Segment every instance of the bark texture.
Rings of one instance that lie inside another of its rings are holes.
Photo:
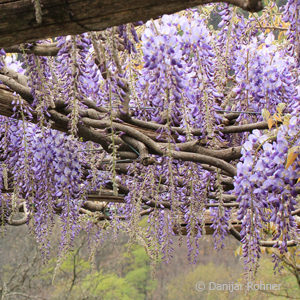
[[[89,31],[99,31],[114,26],[131,22],[148,20],[152,18],[156,18],[164,14],[168,14],[199,5],[217,2],[216,0],[149,0],[145,1],[139,0],[39,0],[40,5],[40,9],[36,8],[31,0],[0,0],[0,48],[8,47],[14,45],[26,42],[33,42],[37,40],[62,35],[77,34]],[[263,8],[260,0],[227,0],[222,2],[226,2],[240,7],[249,11],[258,11]]]

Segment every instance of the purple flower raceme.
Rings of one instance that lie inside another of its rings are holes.
[[[33,55],[35,54],[26,55],[25,66],[26,64],[26,74],[28,78],[28,84],[31,89],[31,93],[33,97],[33,101],[32,106],[37,113],[39,122],[43,125],[45,122],[45,116],[50,116],[47,111],[49,107],[54,107],[54,99],[55,83],[53,82],[51,70],[48,57],[38,56]]]
[[[213,222],[211,226],[214,230],[213,235],[215,246],[216,249],[222,249],[224,246],[224,242],[225,238],[228,234],[229,225],[229,221],[231,216],[231,210],[227,208],[222,207],[222,205],[218,206],[220,207],[214,208],[210,208],[210,213],[212,217]]]
[[[232,65],[235,60],[234,52],[239,50],[244,40],[244,35],[249,23],[249,18],[248,20],[244,18],[243,14],[241,14],[233,7],[231,7],[227,4],[221,3],[218,8],[220,11],[218,12],[221,17],[221,21],[217,26],[221,29],[218,33],[218,38],[216,44],[217,48],[218,46],[219,55],[225,59],[220,62],[225,68],[226,71],[230,70]],[[228,77],[228,74],[224,74],[224,76]]]
[[[295,56],[298,63],[298,68],[300,65],[300,17],[299,19],[300,11],[300,4],[299,0],[288,0],[283,9],[283,19],[285,22],[289,22],[290,26],[289,26],[287,34],[290,45],[288,49],[289,53]]]
[[[139,40],[134,24],[130,23],[129,24],[123,25],[119,25],[118,28],[119,37],[121,38],[125,48],[129,53],[134,52],[136,53],[137,51],[135,47],[134,42],[136,43],[140,41]],[[139,24],[141,23],[136,22]]]
[[[7,132],[9,130],[9,126],[0,126],[0,147],[2,150],[0,157],[1,164],[0,165],[0,224],[4,224],[6,221],[8,216],[9,216],[11,208],[10,198],[4,196],[3,190],[8,188],[8,172],[7,167],[5,163],[6,157],[6,152],[8,147]],[[6,123],[8,125],[9,121],[7,117],[1,116],[0,119],[0,124],[2,125]]]
[[[0,50],[0,70],[4,65],[4,58],[6,54],[6,53],[2,47]]]
[[[172,257],[174,232],[184,230],[187,236],[187,244],[189,252],[189,259],[196,261],[198,254],[199,242],[201,237],[204,233],[203,226],[207,217],[205,213],[206,209],[205,205],[207,201],[208,187],[215,180],[208,171],[203,170],[200,165],[195,166],[193,163],[177,161],[167,157],[163,158],[157,157],[159,164],[146,167],[138,163],[128,171],[131,175],[124,182],[129,189],[129,193],[125,198],[126,204],[123,210],[121,211],[128,221],[127,227],[129,232],[137,230],[137,216],[141,210],[141,204],[144,203],[153,207],[153,211],[149,215],[146,237],[154,252],[161,253],[166,260]]]
[[[160,21],[150,21],[145,24],[146,28],[141,38],[143,55],[145,63],[138,80],[137,85],[137,90],[144,103],[153,109],[137,112],[144,118],[158,122],[165,122],[169,120],[170,124],[176,126],[183,126],[189,132],[190,127],[200,128],[212,132],[211,116],[214,108],[212,104],[215,100],[222,96],[218,91],[214,83],[215,69],[216,59],[214,51],[211,45],[212,37],[203,20],[194,12],[196,18],[188,18],[185,16],[176,15],[170,16],[164,15]]]
[[[17,124],[12,123],[9,128],[6,134],[7,144],[5,162],[9,171],[13,174],[14,192],[16,198],[23,199],[26,203],[27,208],[34,218],[34,228],[37,239],[46,255],[49,248],[49,244],[48,237],[51,232],[54,222],[55,211],[60,211],[60,217],[62,221],[62,246],[72,243],[73,239],[79,228],[78,226],[79,208],[83,200],[84,186],[82,176],[82,172],[78,147],[72,139],[64,134],[48,129],[39,129],[36,125],[26,124],[26,128],[21,123]]]
[[[252,109],[254,111],[260,111],[264,108],[268,109],[273,114],[278,103],[290,103],[295,97],[297,93],[296,88],[296,79],[294,73],[296,65],[295,59],[288,56],[284,56],[284,51],[277,51],[277,47],[274,43],[274,36],[271,32],[265,40],[263,35],[253,38],[251,42],[247,45],[243,45],[235,54],[237,58],[232,66],[235,73],[235,78],[238,84],[233,88],[236,94],[235,101],[235,108],[238,110]]]
[[[77,124],[79,120],[79,109],[86,107],[83,103],[85,99],[91,100],[100,105],[101,105],[102,92],[100,90],[100,85],[101,81],[100,76],[100,72],[96,65],[92,55],[93,49],[91,41],[87,34],[83,34],[76,36],[58,37],[58,43],[59,51],[57,60],[55,64],[55,71],[57,79],[55,83],[58,88],[57,95],[63,98],[70,108],[71,110],[70,116],[71,122],[70,126],[73,133],[76,134],[77,130]]]
[[[271,237],[275,240],[281,240],[282,242],[276,245],[282,253],[287,251],[287,241],[295,238],[295,234],[297,227],[295,220],[291,213],[295,209],[297,193],[295,188],[300,185],[298,181],[299,175],[299,155],[291,166],[287,167],[288,156],[291,150],[299,151],[300,139],[300,119],[299,114],[291,117],[287,125],[282,125],[277,131],[276,139],[273,143],[268,135],[263,135],[255,129],[243,146],[241,162],[237,164],[237,175],[234,182],[236,195],[239,206],[238,218],[242,221],[242,229],[241,233],[243,245],[243,253],[246,258],[246,263],[256,263],[260,255],[260,247],[259,242],[262,237],[262,230],[269,223],[274,224],[277,232]]]

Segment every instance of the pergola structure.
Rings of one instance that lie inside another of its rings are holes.
[[[56,43],[38,44],[34,41],[61,35],[71,35],[91,31],[100,31],[110,27],[130,22],[145,21],[169,13],[173,13],[183,9],[218,1],[204,0],[183,1],[175,0],[157,0],[141,1],[135,0],[109,1],[91,0],[85,1],[67,0],[63,1],[57,0],[0,0],[0,48],[4,48],[7,53],[32,53],[38,56],[56,56],[59,49]],[[133,161],[139,160],[143,165],[150,165],[155,163],[150,154],[155,154],[161,156],[165,155],[168,143],[158,139],[157,130],[166,126],[152,122],[145,122],[130,116],[128,106],[123,115],[116,111],[112,121],[107,117],[107,108],[98,107],[86,98],[83,103],[89,108],[79,111],[81,121],[78,125],[78,136],[85,141],[91,141],[101,145],[104,151],[111,154],[111,138],[110,129],[125,133],[121,138],[115,138],[118,145],[116,171],[121,174],[126,173],[128,165]],[[203,168],[212,171],[221,170],[221,181],[224,191],[229,191],[233,189],[233,178],[236,174],[236,164],[241,155],[241,146],[212,148],[206,146],[206,139],[198,141],[179,143],[170,150],[173,158],[179,160],[196,162],[202,164]],[[26,106],[31,107],[33,100],[31,90],[27,83],[27,78],[11,69],[4,67],[0,72],[0,114],[4,116],[12,116],[15,93],[21,96]],[[115,195],[111,183],[99,193],[90,193],[80,210],[82,214],[100,213],[97,218],[102,221],[111,218],[103,212],[107,202],[124,203],[124,196],[129,192],[128,187],[119,185],[119,194]],[[268,129],[268,122],[260,122],[245,124],[240,124],[236,121],[241,113],[237,112],[228,113],[220,111],[223,126],[221,130],[222,134],[232,134],[250,132],[255,129]],[[56,101],[55,105],[48,110],[54,129],[67,132],[70,110],[63,101]],[[249,11],[258,11],[262,9],[261,1],[228,0],[223,2],[235,5]],[[240,240],[241,223],[233,216],[229,232],[235,237]],[[24,206],[20,204],[19,211],[25,214],[24,218],[15,220],[8,217],[5,222],[12,225],[22,225],[29,219]],[[239,208],[234,195],[223,194],[223,207]],[[146,197],[142,199],[144,208],[142,215],[150,214],[156,205],[155,201]],[[213,233],[211,217],[207,213],[205,224],[207,234]],[[171,127],[173,134],[185,132],[183,128],[176,127]],[[276,242],[270,241],[261,241],[261,246],[273,246]],[[212,193],[208,197],[218,200],[218,193]],[[200,137],[202,133],[196,129],[191,134]],[[207,208],[219,205],[210,203],[206,204]],[[8,195],[12,190],[8,189],[2,191]],[[165,203],[164,208],[169,209],[171,204]],[[288,246],[296,245],[295,241],[290,241]],[[293,214],[300,215],[298,208]],[[184,234],[184,223],[180,232]],[[100,164],[96,168],[101,169],[104,165]],[[37,115],[32,120],[37,122]]]

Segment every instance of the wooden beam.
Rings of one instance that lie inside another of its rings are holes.
[[[188,8],[209,3],[219,2],[216,0],[149,0],[145,1],[141,0],[39,0],[41,7],[41,16],[37,17],[32,0],[0,0],[0,48],[8,47],[14,45],[26,42],[33,42],[38,40],[56,36],[103,30],[109,27],[136,21],[146,21],[152,18],[156,18],[164,14],[170,14]],[[221,2],[226,2],[240,7],[249,11],[258,11],[262,9],[261,0],[221,0]]]

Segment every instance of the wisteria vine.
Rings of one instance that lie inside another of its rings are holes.
[[[189,260],[196,261],[202,236],[212,233],[216,248],[222,248],[224,240],[230,233],[241,241],[246,269],[252,274],[257,269],[262,247],[270,245],[284,255],[290,246],[297,246],[299,242],[300,146],[299,23],[300,1],[290,0],[282,9],[270,1],[261,14],[246,14],[239,9],[228,5],[211,5],[187,10],[144,23],[139,22],[73,36],[64,36],[34,44],[23,44],[18,55],[6,53],[5,49],[0,49],[0,92],[12,99],[10,105],[1,107],[0,144],[0,224],[20,225],[28,223],[46,256],[50,248],[50,234],[58,215],[61,222],[61,253],[71,246],[75,237],[83,228],[99,242],[109,227],[113,232],[126,231],[132,239],[143,244],[154,260],[158,260],[161,254],[165,261],[172,257],[175,236],[186,236]],[[44,56],[34,52],[34,45],[56,49],[55,55]],[[140,219],[147,215],[147,226],[140,226]]]

